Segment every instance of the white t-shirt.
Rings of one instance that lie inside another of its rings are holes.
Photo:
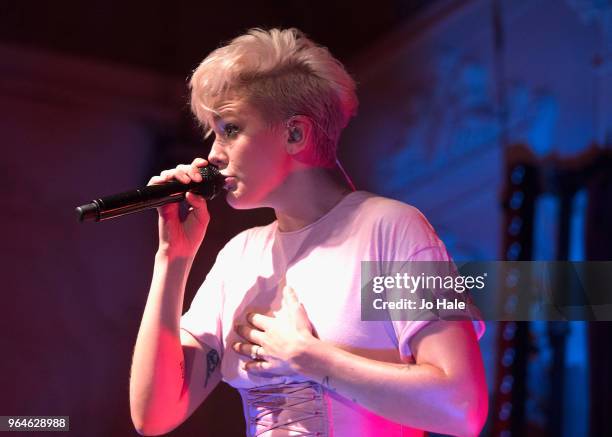
[[[278,285],[285,282],[294,289],[320,339],[352,353],[376,360],[397,363],[408,362],[412,359],[408,340],[428,321],[361,321],[361,261],[446,261],[450,259],[445,248],[424,216],[413,206],[358,190],[346,196],[326,214],[310,225],[293,232],[279,232],[276,221],[266,226],[249,229],[237,235],[220,251],[215,263],[195,297],[190,308],[181,318],[181,327],[200,341],[216,349],[221,357],[221,371],[223,380],[240,391],[244,401],[248,436],[260,431],[249,419],[254,413],[247,403],[247,390],[257,386],[308,381],[300,377],[260,377],[249,374],[241,368],[248,359],[237,354],[230,346],[239,339],[232,327],[237,323],[245,324],[245,315],[251,312],[267,314],[279,309],[282,288]],[[356,435],[385,437],[422,435],[422,432],[389,421],[368,411],[338,394],[323,389],[325,435],[344,437]],[[260,435],[266,436],[295,435],[287,431],[283,433],[278,430]],[[479,339],[484,331],[484,323],[475,323]]]

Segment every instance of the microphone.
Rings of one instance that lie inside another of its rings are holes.
[[[225,176],[221,175],[217,167],[211,164],[207,166],[198,168],[203,178],[202,182],[192,182],[185,184],[175,180],[156,185],[150,185],[143,188],[125,192],[100,198],[76,208],[77,217],[79,222],[88,221],[101,221],[149,209],[156,208],[163,205],[184,200],[186,191],[201,195],[209,200],[218,195],[224,187]]]

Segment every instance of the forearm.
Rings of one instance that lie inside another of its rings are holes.
[[[478,391],[471,385],[473,381],[465,380],[461,381],[447,374],[439,368],[428,364],[399,364],[382,362],[369,359],[347,352],[330,344],[315,339],[296,360],[298,372],[319,382],[330,389],[375,413],[395,422],[420,429],[454,435],[470,435],[474,432],[470,424],[474,422],[469,415],[474,413],[472,403],[480,401],[474,397]]]
[[[155,428],[157,423],[163,424],[172,421],[172,412],[178,409],[184,378],[184,360],[179,331],[180,318],[182,311],[185,286],[192,260],[184,258],[170,258],[159,251],[156,257],[152,281],[135,346],[130,381],[130,403],[132,418],[136,427],[139,431],[146,427]]]

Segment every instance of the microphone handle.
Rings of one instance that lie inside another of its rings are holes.
[[[224,177],[220,175],[215,167],[210,166],[201,168],[200,172],[205,180],[201,182],[192,182],[185,184],[175,180],[160,184],[147,186],[139,189],[103,197],[76,208],[77,216],[79,221],[101,221],[149,209],[153,209],[166,204],[184,200],[186,191],[190,191],[200,195],[209,200],[213,198],[222,190]]]

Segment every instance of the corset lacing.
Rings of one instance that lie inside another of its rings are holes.
[[[286,435],[297,436],[317,436],[324,437],[328,436],[327,415],[327,409],[321,385],[313,382],[299,382],[301,383],[278,384],[256,387],[246,390],[247,394],[246,401],[249,411],[250,429],[255,429],[253,436],[261,436],[274,430],[280,430],[287,431]]]

